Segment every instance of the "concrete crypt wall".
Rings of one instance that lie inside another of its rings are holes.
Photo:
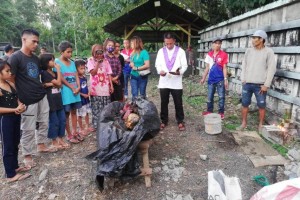
[[[230,90],[241,94],[241,80],[240,82],[241,65],[244,55],[246,49],[252,46],[250,37],[256,30],[261,29],[266,31],[268,35],[268,40],[265,44],[274,50],[276,57],[277,67],[277,71],[268,94],[267,101],[267,107],[282,117],[286,110],[290,112],[294,121],[300,124],[300,89],[299,85],[300,79],[300,19],[299,11],[300,9],[300,2],[295,0],[280,0],[244,14],[233,18],[229,20],[207,28],[199,32],[200,40],[198,41],[199,45],[198,51],[200,55],[198,59],[198,68],[202,74],[205,68],[204,57],[211,47],[212,41],[215,37],[220,37],[224,38],[222,47],[229,55],[229,60],[228,67],[232,74],[229,86]]]

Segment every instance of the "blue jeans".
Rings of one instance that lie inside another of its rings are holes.
[[[124,95],[127,96],[128,96],[128,85],[130,77],[130,74],[124,74],[126,73],[123,74],[124,78]]]
[[[219,97],[219,113],[224,113],[225,99],[225,90],[224,81],[220,81],[220,82],[212,84],[208,84],[208,93],[207,110],[209,112],[213,112],[214,102],[214,96],[216,89]]]
[[[146,89],[148,80],[148,76],[138,76],[138,77],[131,75],[131,88],[132,96],[132,100],[135,100],[140,94],[141,98],[146,98]]]
[[[48,138],[52,139],[56,139],[58,137],[64,137],[65,135],[66,122],[66,118],[64,109],[63,109],[52,112],[49,112],[49,125],[48,134]]]
[[[255,98],[256,96],[257,106],[260,108],[265,108],[266,106],[266,97],[267,93],[259,93],[261,89],[261,85],[263,85],[264,84],[259,84],[245,83],[242,87],[242,106],[244,107],[248,107],[251,103],[251,99],[254,92]]]

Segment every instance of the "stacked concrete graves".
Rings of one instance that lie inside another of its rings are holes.
[[[268,35],[268,41],[265,43],[272,48],[276,55],[277,71],[272,83],[270,90],[268,92],[267,103],[268,109],[274,113],[268,118],[269,124],[278,124],[280,119],[287,113],[290,113],[292,119],[296,125],[300,126],[300,89],[299,89],[300,75],[300,16],[297,11],[300,10],[300,2],[293,0],[281,0],[233,18],[229,20],[207,28],[199,32],[198,67],[201,73],[205,67],[204,59],[206,54],[211,48],[212,40],[216,37],[223,37],[223,42],[222,47],[229,55],[229,61],[228,66],[231,73],[229,89],[241,95],[241,83],[240,79],[241,69],[241,65],[246,48],[250,48],[252,46],[250,37],[256,30],[261,29],[266,31]]]

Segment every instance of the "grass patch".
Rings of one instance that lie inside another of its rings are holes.
[[[236,128],[240,125],[235,124],[231,124],[230,122],[230,124],[228,123],[223,125],[225,126],[224,127],[228,130],[236,130]]]
[[[283,156],[286,157],[287,152],[288,154],[288,149],[281,145],[277,144],[272,144],[272,147],[276,150],[277,150],[278,153]]]
[[[231,115],[227,117],[227,120],[234,121],[238,121],[239,120],[238,116],[234,115]]]
[[[201,108],[204,104],[206,107],[206,97],[202,96],[196,96],[194,97],[188,97],[186,98],[186,102],[190,105],[195,108]]]

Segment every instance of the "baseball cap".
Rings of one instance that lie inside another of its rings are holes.
[[[259,30],[255,31],[255,33],[250,37],[260,37],[266,40],[267,40],[267,36],[268,37],[265,31],[261,30]]]
[[[217,37],[215,38],[214,38],[212,42],[215,43],[217,41],[221,41],[222,43],[222,38],[221,37]]]

